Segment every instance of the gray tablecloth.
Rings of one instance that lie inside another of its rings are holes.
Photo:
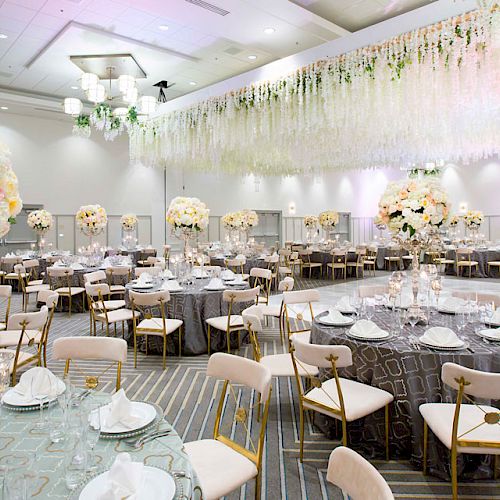
[[[130,256],[132,261],[132,263],[135,267],[137,265],[137,261],[140,260],[141,254],[141,250],[122,250],[110,249],[112,250],[107,250],[104,255],[105,258],[110,256],[117,255]]]
[[[376,270],[385,270],[385,257],[389,255],[390,247],[382,246],[377,247],[376,266]],[[411,262],[410,260],[402,259],[404,269],[406,269],[410,266]],[[408,255],[408,251],[404,250],[400,250],[399,255],[401,256]],[[394,266],[391,268],[394,269]]]
[[[209,279],[196,279],[193,285],[185,286],[183,291],[170,294],[170,301],[167,305],[167,311],[168,317],[182,320],[184,329],[182,355],[197,355],[207,353],[208,348],[207,341],[207,328],[206,319],[228,314],[228,303],[222,300],[223,291],[208,291],[202,288],[208,284]],[[225,333],[213,330],[211,340],[211,351],[225,351],[227,347]],[[163,348],[163,342],[161,338],[149,338],[148,351],[161,353]],[[167,345],[169,354],[176,352],[178,341],[177,333],[171,335]],[[234,303],[233,308],[233,314],[240,314],[244,309],[253,304],[249,303]],[[237,348],[237,334],[231,336],[232,347]],[[128,308],[130,302],[128,289],[125,298]],[[242,341],[247,341],[243,331],[241,335]],[[134,337],[130,336],[128,340],[131,345]],[[160,311],[152,311],[155,315],[159,316]],[[159,288],[154,288],[147,291],[154,291]]]
[[[352,340],[345,335],[344,329],[325,326],[315,321],[312,327],[311,342],[324,345],[339,344],[350,346],[353,353],[353,366],[341,370],[341,375],[391,392],[396,398],[391,410],[391,429],[390,440],[391,458],[409,458],[421,468],[423,445],[423,422],[418,406],[427,402],[454,402],[456,394],[441,383],[441,368],[444,362],[452,362],[475,369],[491,372],[500,372],[500,345],[487,344],[474,334],[472,324],[463,330],[463,335],[470,343],[470,349],[455,352],[431,350],[425,347],[415,350],[410,344],[408,336],[413,333],[410,326],[405,327],[403,335],[385,342],[368,342]],[[354,447],[361,447],[370,455],[382,453],[384,438],[383,412],[378,412],[359,421],[348,425],[349,438]],[[490,457],[479,455],[460,455],[459,472],[463,478],[477,478],[492,477],[492,461]],[[449,452],[430,432],[428,467],[432,473],[441,477],[448,477]],[[393,321],[389,310],[379,310],[373,319],[379,325],[390,332]],[[334,420],[317,414],[315,422],[325,433],[332,435],[335,431]],[[431,326],[441,325],[450,326],[449,321],[456,321],[453,316],[434,314],[431,318]],[[428,327],[417,325],[413,331],[419,337]]]
[[[472,275],[474,277],[489,278],[487,277],[496,278],[500,278],[500,272],[498,267],[492,267],[489,274],[488,271],[488,267],[487,263],[490,261],[500,261],[500,250],[475,249],[471,256],[471,261],[478,261],[478,268],[473,268]],[[445,274],[456,275],[456,264],[450,264],[446,266]],[[456,250],[447,250],[446,255],[446,259],[455,260],[456,256]],[[468,276],[469,271],[467,267],[460,272],[466,276]]]

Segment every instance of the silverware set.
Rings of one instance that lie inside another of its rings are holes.
[[[159,430],[152,431],[141,436],[137,438],[124,439],[123,442],[128,446],[135,449],[139,449],[145,444],[158,438],[163,437],[169,435],[172,431],[172,429],[165,429]]]
[[[414,349],[419,351],[421,350],[421,346],[418,340],[415,335],[410,335],[409,338],[410,346]]]

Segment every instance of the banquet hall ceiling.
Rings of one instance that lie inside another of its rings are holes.
[[[147,79],[137,80],[141,93],[158,95],[153,84],[162,79],[176,84],[167,91],[167,98],[172,99],[270,62],[349,34],[354,31],[431,2],[420,0],[212,0],[80,0],[0,0],[0,103],[8,100],[9,93],[20,93],[59,103],[62,96],[82,97],[78,81],[81,71],[69,61],[69,55],[128,53],[133,55],[147,74]]]

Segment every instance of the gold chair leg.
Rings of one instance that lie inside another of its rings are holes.
[[[230,355],[231,354],[230,343],[230,331],[227,330],[226,332],[227,346],[227,351]]]
[[[137,340],[135,332],[134,333],[134,368],[137,368]]]
[[[167,340],[166,335],[164,335],[163,338],[163,370],[165,370],[166,366],[166,360]]]
[[[260,500],[261,496],[261,470],[259,469],[258,473],[255,479],[255,500]]]
[[[423,438],[423,474],[426,475],[427,471],[427,456],[428,436],[428,426],[426,421],[424,421]]]
[[[458,490],[457,467],[457,452],[456,448],[452,448],[451,453],[451,470],[452,492],[452,496],[453,500],[458,500]]]
[[[300,453],[299,457],[301,464],[303,461],[303,456],[304,436],[304,420],[305,416],[304,414],[304,410],[301,403],[300,408],[300,424],[299,422],[300,428]]]

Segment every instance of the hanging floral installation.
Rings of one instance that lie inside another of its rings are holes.
[[[431,158],[468,162],[500,152],[500,129],[496,91],[500,75],[498,36],[499,28],[499,13],[480,9],[337,57],[317,61],[275,81],[264,81],[156,118],[129,129],[131,159],[147,165],[239,173],[243,170],[259,175],[308,173],[315,174],[327,169],[347,169],[420,164]]]

